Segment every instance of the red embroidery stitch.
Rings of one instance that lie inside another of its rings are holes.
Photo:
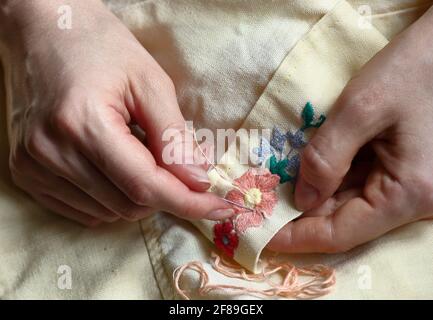
[[[225,222],[218,223],[214,225],[214,242],[217,248],[221,249],[224,253],[225,252],[228,256],[233,257],[234,251],[237,247],[239,242],[238,237],[234,229],[233,224],[230,220]]]
[[[259,227],[263,222],[264,218],[270,217],[278,199],[277,195],[274,190],[279,183],[280,178],[277,174],[272,174],[268,169],[262,168],[251,168],[242,176],[234,180],[235,184],[239,189],[234,189],[228,192],[225,198],[235,203],[237,203],[250,209],[250,210],[236,206],[234,206],[235,213],[237,214],[234,220],[235,224],[235,229],[239,232],[243,232],[252,227]]]

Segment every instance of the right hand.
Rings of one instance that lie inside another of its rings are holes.
[[[216,196],[205,191],[209,186],[206,171],[198,165],[165,165],[161,159],[163,144],[161,137],[165,129],[183,127],[184,121],[177,102],[174,86],[170,78],[130,32],[100,1],[69,1],[73,14],[73,27],[69,31],[57,28],[57,8],[66,1],[15,1],[8,13],[3,13],[9,21],[16,31],[13,39],[5,39],[7,51],[3,58],[11,81],[8,90],[9,99],[8,124],[10,147],[10,168],[14,182],[47,208],[87,226],[94,226],[103,221],[112,222],[120,218],[133,221],[143,218],[156,211],[163,210],[188,219],[222,219],[234,214],[228,205]],[[130,131],[130,123],[137,123],[146,134],[147,148]]]

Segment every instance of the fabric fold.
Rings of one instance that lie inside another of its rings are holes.
[[[213,184],[211,191],[225,197],[233,188],[221,175],[221,171],[233,180],[242,176],[252,167],[264,167],[275,173],[279,174],[281,179],[285,179],[284,173],[291,160],[294,164],[302,151],[303,144],[307,143],[317,125],[313,125],[326,115],[346,84],[357,71],[373,56],[387,44],[386,38],[372,26],[366,28],[360,22],[363,18],[345,1],[340,1],[333,9],[317,22],[308,34],[298,42],[286,57],[266,87],[264,91],[238,131],[239,143],[235,141],[224,155],[215,169],[209,173]],[[275,191],[278,199],[271,216],[263,219],[263,223],[238,233],[239,243],[234,253],[234,259],[244,267],[254,272],[260,272],[259,257],[264,247],[283,226],[302,214],[293,205],[293,187],[296,176],[296,171],[290,177],[290,171],[288,181],[279,184]],[[272,133],[268,153],[262,163],[244,164],[240,160],[243,150],[253,152],[269,139],[250,135],[248,129],[269,129]],[[215,242],[215,222],[204,220],[194,223],[210,241]],[[285,145],[280,146],[272,140],[279,135],[285,135]]]

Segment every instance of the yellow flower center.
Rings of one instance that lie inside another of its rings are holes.
[[[244,197],[245,205],[250,208],[253,208],[261,202],[262,198],[262,192],[257,188],[251,188],[245,193]]]

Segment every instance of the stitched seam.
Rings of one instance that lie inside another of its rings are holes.
[[[161,295],[162,299],[174,299],[174,293],[173,289],[170,284],[171,283],[162,262],[164,255],[161,247],[159,241],[161,234],[161,230],[157,221],[157,214],[156,214],[150,218],[149,217],[149,221],[140,220],[141,233],[147,249],[149,258],[157,285]]]
[[[150,247],[147,242],[144,233],[143,227],[142,225],[142,221],[139,221],[138,225],[139,225],[140,232],[143,238],[143,241],[147,251],[147,253],[150,263],[153,273],[156,284],[157,282],[158,289],[160,293],[160,296],[163,297],[162,289],[156,276],[156,272],[155,267],[153,263],[152,258],[150,253],[151,251]]]
[[[416,11],[424,8],[432,6],[433,2],[429,2],[431,3],[426,3],[421,5],[409,7],[392,11],[379,13],[370,15],[373,18],[380,18],[388,16],[390,16],[398,14],[404,14],[404,13]]]
[[[311,32],[316,29],[318,25],[323,22],[324,19],[328,18],[329,15],[333,13],[335,9],[339,6],[341,2],[347,2],[347,0],[339,0],[341,1],[336,1],[335,5],[312,25],[310,27],[305,33],[292,47],[284,57],[271,76],[268,82],[256,101],[248,113],[243,120],[241,124],[237,130],[244,127],[253,111],[258,105],[259,102],[268,91],[269,88],[275,77],[279,73],[280,69],[287,59],[291,56],[293,51],[295,50],[298,45],[307,39]],[[272,104],[269,102],[267,108]]]

